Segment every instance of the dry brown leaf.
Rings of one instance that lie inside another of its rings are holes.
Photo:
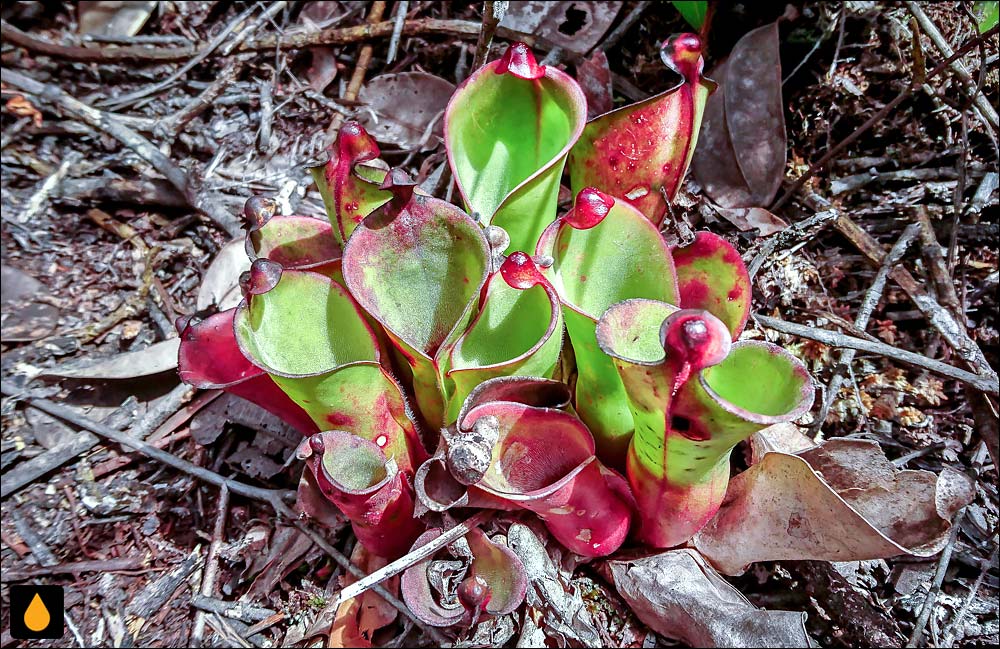
[[[109,0],[99,1],[82,1],[78,3],[79,33],[109,36],[133,36],[139,32],[148,19],[158,3],[153,0],[129,0],[123,1]]]
[[[553,2],[549,1],[526,0],[510,3],[507,13],[500,24],[504,27],[520,32],[537,35],[554,44],[572,52],[583,54],[599,43],[604,34],[612,24],[622,5],[620,1],[591,1],[577,0]]]
[[[718,66],[708,75],[719,83],[719,89],[709,98],[705,110],[699,142],[693,157],[692,168],[694,176],[714,202],[726,208],[741,208],[767,205],[774,199],[784,177],[787,147],[782,96],[778,30],[776,22],[748,32],[735,45],[727,61]]]
[[[0,322],[0,331],[5,342],[20,342],[37,340],[50,334],[56,327],[59,317],[59,309],[45,301],[52,298],[51,294],[42,283],[17,268],[3,264],[0,268],[1,287],[0,302],[3,306]]]
[[[716,206],[715,208],[717,213],[742,231],[757,229],[760,236],[767,236],[785,230],[788,226],[787,222],[762,207],[736,208],[727,208]]]
[[[455,88],[451,82],[431,74],[420,72],[404,72],[381,75],[374,78],[362,87],[358,99],[370,109],[358,111],[360,120],[369,133],[380,142],[394,144],[406,149],[419,148],[423,149],[434,148],[443,136],[444,111]]]
[[[577,65],[576,78],[587,100],[587,106],[588,120],[613,110],[613,89],[608,59],[603,50],[598,50],[588,59],[581,59]]]
[[[393,623],[399,612],[371,589],[358,596],[342,602],[337,609],[332,623],[329,627],[328,647],[371,647],[374,633],[378,630]],[[371,554],[360,544],[356,544],[350,560],[358,565],[367,575],[387,565],[388,560]],[[382,584],[392,593],[398,596],[400,578],[398,574]],[[358,579],[352,575],[348,574],[342,578],[344,588]]]
[[[694,550],[679,549],[636,560],[609,562],[616,588],[639,618],[659,634],[678,640],[693,647],[797,647],[814,646],[805,629],[806,613],[787,611],[769,611],[756,608],[737,589],[727,582]]]
[[[836,438],[795,455],[782,452],[765,452],[758,462],[731,480],[725,501],[714,519],[693,539],[693,545],[723,574],[740,575],[748,565],[756,561],[805,559],[835,561],[847,561],[886,558],[903,554],[928,557],[943,548],[955,512],[972,500],[974,493],[971,482],[965,475],[946,468],[939,476],[927,471],[897,470],[887,459],[877,443],[866,440]]]
[[[132,352],[126,352],[94,362],[90,361],[67,363],[43,370],[42,375],[82,379],[100,379],[105,380],[126,379],[157,374],[175,369],[177,366],[180,338],[174,338],[149,345],[143,349]]]

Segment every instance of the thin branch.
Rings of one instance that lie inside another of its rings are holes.
[[[927,74],[923,84],[918,85],[912,82],[898,95],[848,136],[829,149],[822,157],[808,168],[770,208],[772,212],[776,211],[791,199],[817,171],[823,168],[836,156],[871,128],[880,122],[899,105],[917,90],[947,69],[950,64],[978,45],[1000,32],[1000,26],[996,26],[990,30],[968,41],[944,61]]]
[[[121,122],[116,115],[98,110],[76,99],[55,85],[39,82],[16,70],[4,70],[4,82],[13,87],[38,97],[60,108],[82,120],[87,124],[110,135],[134,151],[160,173],[185,196],[191,206],[211,219],[232,236],[237,236],[243,231],[240,222],[226,210],[199,193],[189,181],[189,175],[174,163],[151,142]]]
[[[970,385],[983,392],[995,396],[1000,392],[996,380],[983,377],[931,358],[885,344],[845,335],[840,333],[790,322],[767,316],[755,314],[753,318],[765,327],[784,333],[816,341],[830,346],[857,350],[882,356],[912,365]]]
[[[977,373],[995,382],[997,381],[997,374],[990,365],[979,346],[971,339],[965,327],[948,311],[941,306],[904,267],[896,267],[889,276],[906,292],[912,301],[960,358],[964,360]],[[847,215],[841,213],[834,226],[873,264],[879,266],[884,262],[885,251],[881,244],[870,235]],[[814,192],[810,192],[805,198],[810,207],[817,210],[835,209],[827,200]]]
[[[219,572],[218,555],[222,544],[229,508],[230,491],[225,484],[220,490],[215,521],[210,544],[206,557],[199,592],[202,597],[208,598],[213,596]],[[200,647],[203,641],[206,622],[206,616],[204,611],[198,611],[195,616],[194,626],[190,638],[191,647]]]
[[[964,506],[955,516],[947,542],[941,554],[932,584],[914,627],[913,631],[906,645],[907,649],[916,647],[922,639],[924,630],[941,589],[942,584],[949,565],[960,528],[967,510]]]
[[[159,47],[134,46],[122,47],[93,47],[65,46],[27,34],[5,21],[0,21],[0,34],[3,40],[36,53],[64,60],[105,63],[129,61],[170,62],[188,59],[198,54],[199,48],[192,46],[171,47],[167,48]]]
[[[3,39],[34,52],[66,60],[89,62],[165,62],[186,60],[198,54],[200,48],[183,47],[163,48],[141,47],[122,47],[100,48],[62,46],[24,33],[3,20],[0,24]],[[286,50],[349,44],[375,39],[391,37],[395,30],[395,21],[383,21],[373,24],[366,24],[342,28],[332,28],[311,32],[263,36],[244,42],[235,52],[270,51],[277,47]],[[432,19],[405,20],[401,35],[437,34],[463,38],[477,38],[481,25],[476,21]],[[495,35],[501,38],[520,41],[530,46],[551,49],[552,45],[545,38],[499,26]]]
[[[379,569],[364,578],[345,587],[338,595],[338,602],[342,602],[359,595],[371,588],[375,585],[400,573],[423,559],[432,555],[440,549],[468,533],[471,529],[479,526],[493,514],[489,511],[481,511],[462,523],[458,524],[444,532],[438,537]]]
[[[863,331],[867,328],[869,321],[883,294],[891,270],[899,263],[909,246],[919,233],[921,225],[912,223],[904,231],[885,258],[863,299],[854,323],[856,328]],[[853,361],[857,350],[845,349],[840,352],[834,373],[830,380],[822,406],[816,418],[816,431],[822,426],[832,405],[838,394],[845,378],[845,372]]]
[[[985,122],[996,132],[1000,127],[1000,123],[997,112],[972,78],[970,73],[960,59],[956,58],[950,61],[949,66],[961,80],[960,86],[965,94],[972,100],[975,107]],[[908,9],[920,25],[920,29],[927,35],[944,57],[952,57],[954,53],[950,45],[938,29],[936,25],[920,6],[920,3],[910,0],[905,3]]]
[[[409,7],[409,0],[399,0],[396,7],[394,21],[394,28],[389,43],[386,58],[387,65],[392,63],[395,59],[397,52],[405,20]]]
[[[25,393],[14,385],[5,381],[0,381],[0,393],[30,403],[32,407],[110,440],[219,488],[226,487],[233,494],[267,503],[280,515],[284,517],[328,554],[343,568],[360,579],[368,577],[362,570],[301,520],[298,515],[285,501],[285,497],[294,496],[294,492],[257,487],[222,476],[122,432],[116,431],[60,404]],[[411,620],[439,644],[445,639],[437,630],[427,626],[417,619],[403,602],[379,585],[372,585],[371,589]]]
[[[478,37],[475,55],[473,60],[472,69],[475,70],[482,66],[486,61],[493,38],[499,24],[506,12],[509,2],[486,0],[483,4],[482,22]]]

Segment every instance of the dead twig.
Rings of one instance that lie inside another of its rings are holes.
[[[58,446],[17,466],[9,471],[5,471],[0,479],[0,489],[5,499],[49,472],[89,451],[100,443],[100,439],[85,432],[64,445]],[[136,439],[143,439],[174,414],[194,393],[194,389],[181,383],[169,393],[139,421],[132,427],[129,433],[117,433]],[[110,430],[112,421],[100,425]],[[4,394],[8,394],[8,387],[4,387]]]
[[[488,55],[496,31],[507,10],[509,3],[504,1],[492,1],[488,0],[483,3],[482,23],[477,42],[475,55],[473,60],[472,69],[476,70],[484,64]]]
[[[364,572],[314,530],[299,519],[299,515],[285,502],[285,497],[294,497],[294,492],[257,487],[226,477],[185,460],[145,442],[96,422],[66,406],[25,393],[6,381],[0,381],[0,392],[5,395],[15,397],[48,414],[59,418],[135,451],[211,485],[221,488],[225,485],[233,494],[267,503],[280,515],[286,518],[330,556],[343,568],[360,579],[368,577]],[[444,642],[445,638],[435,629],[426,626],[409,611],[405,604],[384,588],[376,584],[371,589],[402,613],[438,643]]]
[[[211,201],[203,194],[197,191],[189,181],[189,174],[176,165],[151,142],[124,124],[113,114],[98,110],[76,99],[57,86],[37,81],[17,70],[5,70],[4,83],[31,94],[72,114],[89,125],[110,135],[134,151],[160,173],[185,196],[191,206],[215,222],[234,238],[243,231],[240,222],[224,208]]]
[[[900,93],[853,132],[828,150],[819,160],[811,164],[807,171],[798,177],[788,189],[769,209],[774,212],[787,203],[819,170],[823,168],[837,155],[871,128],[884,120],[887,115],[917,90],[922,87],[933,78],[939,75],[954,61],[983,42],[1000,32],[1000,26],[996,26],[990,30],[969,40],[944,61],[937,66],[927,74],[923,84],[910,83],[907,88]]]
[[[456,525],[426,544],[412,550],[407,554],[365,577],[345,587],[338,595],[337,605],[361,594],[370,589],[375,585],[400,573],[423,559],[432,555],[440,549],[465,535],[472,529],[482,524],[493,514],[489,511],[481,511],[468,519],[464,522]]]
[[[966,508],[964,507],[955,515],[947,542],[942,552],[938,563],[933,582],[926,599],[920,611],[912,633],[906,645],[907,648],[916,647],[922,639],[924,630],[937,599],[946,573],[948,568],[961,525],[966,515]]]
[[[971,74],[960,59],[956,58],[950,61],[949,66],[961,81],[960,86],[963,92],[971,99],[976,110],[986,123],[996,132],[1000,127],[997,110],[991,105],[987,97],[980,92],[981,88],[972,78]],[[905,4],[919,25],[921,30],[927,35],[943,56],[951,58],[954,53],[950,45],[931,18],[924,12],[919,3],[908,0]]]
[[[890,277],[904,290],[933,327],[937,330],[956,353],[978,373],[996,384],[998,376],[989,364],[980,348],[969,336],[965,328],[927,292],[917,280],[905,268],[897,267],[890,273]],[[841,213],[834,225],[872,263],[879,266],[884,262],[885,251],[877,241],[847,215]],[[833,208],[828,200],[811,191],[806,198],[807,203],[816,210]]]
[[[221,52],[224,56],[229,53],[267,20],[283,8],[288,3],[284,0],[273,3],[249,25],[242,29],[227,43],[226,41],[232,33],[241,27],[251,16],[256,9],[256,2],[222,29],[212,40],[187,62],[164,79],[153,84],[124,95],[111,98],[98,104],[107,108],[120,109],[141,99],[160,92],[170,86],[209,56],[212,52],[226,44]]]
[[[370,64],[374,48],[369,44],[365,44],[360,50],[353,73],[342,98],[344,101],[352,102],[356,100],[362,86],[367,69]],[[333,117],[326,131],[326,138],[327,144],[332,144],[344,119],[343,113],[337,112]],[[372,4],[367,19],[369,25],[379,24],[385,8],[385,2],[381,0],[376,0]]]
[[[218,577],[219,569],[217,558],[222,544],[229,508],[229,501],[230,493],[227,485],[223,485],[220,490],[217,505],[217,512],[210,543],[206,558],[199,592],[202,597],[208,598],[213,596]],[[206,614],[202,611],[198,611],[195,616],[194,626],[190,638],[191,647],[200,647],[203,641],[206,622]]]
[[[28,35],[4,21],[0,25],[0,33],[4,39],[28,50],[66,60],[89,62],[159,62],[182,61],[198,54],[200,48],[182,47],[163,48],[141,47],[124,47],[98,48],[62,46]],[[373,24],[367,24],[343,28],[330,28],[314,32],[263,36],[245,41],[236,52],[255,52],[279,48],[285,50],[348,44],[392,36],[395,29],[395,21],[384,21]],[[480,31],[480,22],[429,18],[404,21],[402,35],[438,34],[464,38],[477,38]],[[503,39],[523,41],[530,46],[550,46],[545,39],[499,26],[495,34]]]
[[[394,28],[388,46],[388,50],[386,58],[387,65],[392,63],[395,59],[397,52],[405,20],[409,7],[409,0],[399,0],[396,4],[394,23]]]
[[[127,61],[169,62],[180,61],[196,55],[200,49],[192,46],[171,47],[167,48],[139,46],[116,47],[95,47],[65,46],[27,34],[5,21],[0,21],[0,33],[4,41],[36,53],[64,60],[87,62],[108,63]]]
[[[904,231],[885,258],[863,299],[853,325],[859,330],[864,331],[867,327],[871,317],[883,294],[891,270],[899,263],[912,241],[916,238],[921,226],[917,224],[911,224]],[[836,367],[828,385],[820,411],[816,417],[815,432],[821,428],[833,403],[837,396],[843,383],[847,369],[853,361],[857,350],[845,349],[839,353]]]
[[[983,392],[995,396],[999,393],[996,380],[981,376],[928,357],[892,346],[810,326],[794,323],[755,313],[754,319],[762,325],[773,330],[819,342],[830,346],[867,352],[893,359],[970,385]]]
[[[752,280],[768,257],[777,250],[787,247],[793,243],[799,243],[815,236],[839,217],[839,212],[835,210],[823,210],[804,220],[794,223],[789,227],[764,240],[748,265],[748,274]]]
[[[12,581],[23,581],[42,576],[91,572],[103,573],[119,571],[133,571],[147,568],[146,560],[140,557],[122,557],[124,558],[87,560],[51,565],[44,565],[23,570],[7,570],[4,575],[5,580]]]
[[[17,217],[17,223],[29,223],[42,209],[52,193],[56,191],[74,164],[80,160],[82,156],[78,151],[71,151],[64,159],[56,171],[39,184],[37,189],[28,200],[24,210]]]

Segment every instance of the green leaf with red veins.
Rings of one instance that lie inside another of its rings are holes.
[[[540,232],[555,218],[559,186],[568,153],[582,132],[586,118],[586,100],[575,79],[551,66],[538,65],[528,46],[514,42],[500,59],[488,63],[474,73],[456,91],[449,102],[445,115],[445,137],[450,164],[467,208],[483,223],[500,226],[511,236],[508,251],[533,250]]]
[[[671,252],[653,224],[628,203],[615,199],[592,188],[586,188],[578,194],[574,208],[545,230],[539,242],[537,255],[550,255],[555,263],[545,271],[563,302],[564,315],[577,362],[576,407],[580,416],[594,434],[600,457],[611,466],[623,469],[633,426],[625,390],[611,360],[598,346],[594,332],[597,319],[611,305],[630,298],[647,298],[671,303],[676,302],[675,276]]]
[[[343,271],[347,286],[358,303],[382,325],[412,371],[415,395],[422,414],[431,426],[440,426],[444,412],[439,356],[444,342],[455,329],[465,329],[488,272],[489,248],[481,228],[466,214],[455,206],[435,198],[414,194],[412,184],[393,170],[384,185],[395,194],[392,201],[367,217],[353,234],[344,252]]]
[[[729,455],[736,444],[766,426],[797,419],[810,409],[813,398],[812,381],[803,364],[779,347],[759,341],[731,342],[729,328],[705,310],[676,310],[669,305],[648,300],[630,300],[611,306],[598,323],[596,336],[602,349],[614,359],[626,387],[636,427],[627,461],[628,477],[641,516],[637,536],[642,542],[657,547],[671,547],[686,542],[714,516],[725,495],[729,477]]]
[[[752,287],[746,268],[738,252],[725,239],[707,231],[699,231],[691,245],[673,250],[673,259],[677,274],[680,306],[686,309],[704,309],[726,323],[734,340],[738,338],[748,319],[752,297]]]
[[[330,160],[324,165],[312,168],[311,172],[323,199],[336,241],[343,246],[362,219],[389,200],[391,194],[379,188],[386,174],[386,170],[376,164],[380,151],[375,141],[358,122],[347,122],[341,128],[334,143],[330,147]]]
[[[562,313],[558,296],[527,255],[519,252],[510,256],[487,283],[484,298],[477,315],[449,352],[446,378],[454,382],[454,390],[448,394],[448,408],[445,424],[454,422],[465,399],[474,388],[488,379],[503,376],[518,376],[551,377],[558,362],[562,343]]]
[[[667,43],[661,52],[664,62],[682,75],[683,80],[678,86],[643,101],[613,111],[590,121],[568,157],[572,188],[576,192],[589,185],[631,203],[659,227],[668,208],[663,193],[670,202],[674,199],[690,164],[694,152],[702,117],[708,97],[715,88],[715,83],[702,76],[701,40],[694,34],[683,34]]]
[[[281,273],[280,278],[270,290],[252,295],[238,307],[234,323],[236,338],[242,352],[252,362],[266,371],[278,386],[310,416],[322,430],[336,429],[353,433],[374,443],[396,461],[401,470],[408,473],[426,456],[413,423],[408,417],[402,389],[382,367],[375,335],[364,319],[362,311],[343,287],[324,276],[313,272],[288,270]]]

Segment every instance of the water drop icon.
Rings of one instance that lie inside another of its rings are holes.
[[[40,632],[47,628],[51,620],[50,614],[39,594],[35,593],[33,598],[25,611],[24,618],[24,622],[27,628],[35,632]]]

